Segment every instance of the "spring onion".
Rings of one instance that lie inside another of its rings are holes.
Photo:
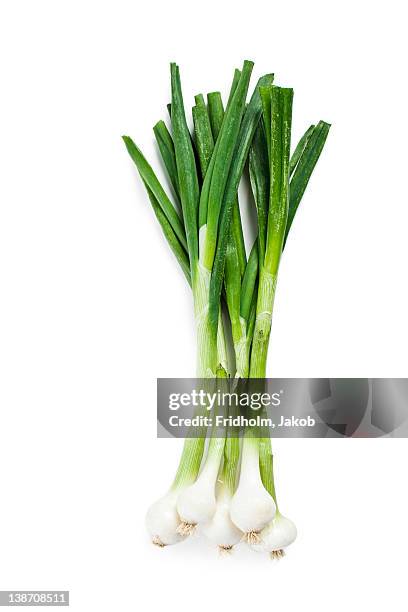
[[[326,140],[330,126],[322,120],[308,128],[290,156],[293,90],[276,86],[272,74],[261,76],[247,101],[253,63],[245,60],[241,69],[235,71],[225,110],[220,92],[197,94],[192,112],[195,134],[190,134],[184,105],[179,66],[171,64],[171,102],[168,106],[171,122],[170,130],[162,119],[154,127],[155,137],[173,194],[166,192],[149,163],[129,136],[123,137],[127,149],[138,170],[153,210],[165,237],[191,288],[197,335],[197,376],[209,383],[233,385],[238,378],[265,378],[274,299],[281,256],[296,213]],[[149,508],[145,522],[152,542],[161,547],[181,542],[197,529],[222,551],[230,551],[241,542],[247,542],[255,550],[268,553],[274,558],[282,558],[284,549],[296,539],[296,526],[279,511],[275,487],[271,439],[255,427],[246,427],[240,440],[233,431],[202,427],[194,436],[186,438],[176,475],[169,491]],[[241,182],[247,180],[244,170],[247,164],[258,220],[257,235],[248,254],[244,242],[238,188]],[[230,341],[233,351],[233,360],[227,346]]]
[[[250,429],[245,434],[243,443],[241,472],[238,486],[231,502],[230,512],[232,521],[245,535],[245,540],[252,545],[260,540],[260,532],[274,518],[276,511],[276,506],[272,496],[268,492],[263,485],[261,478],[259,464],[259,444],[258,439],[254,437]]]

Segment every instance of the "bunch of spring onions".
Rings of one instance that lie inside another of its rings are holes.
[[[324,145],[330,126],[322,121],[309,127],[291,155],[291,133],[293,90],[274,85],[274,74],[266,74],[259,79],[248,99],[248,92],[253,63],[245,60],[241,70],[236,70],[225,107],[220,92],[196,95],[192,111],[194,130],[191,134],[186,119],[178,65],[171,63],[170,131],[162,120],[154,126],[154,132],[171,187],[171,198],[162,186],[148,162],[131,138],[123,136],[127,149],[139,172],[157,219],[169,244],[191,287],[197,331],[197,378],[265,378],[274,297],[280,260],[295,214]],[[270,437],[262,437],[254,428],[243,431],[242,439],[212,430],[207,445],[204,436],[187,438],[174,480],[168,492],[149,508],[146,523],[153,543],[160,547],[184,541],[197,528],[223,551],[229,551],[243,540],[256,551],[267,552],[277,559],[296,538],[296,526],[280,512],[275,491]],[[241,180],[249,179],[257,212],[257,237],[248,255],[245,247],[238,197],[238,188]],[[227,347],[228,338],[232,342],[235,358],[231,364]]]

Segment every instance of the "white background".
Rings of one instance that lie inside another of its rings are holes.
[[[0,147],[0,589],[71,589],[72,609],[79,612],[146,609],[197,610],[266,606],[287,612],[300,606],[319,612],[349,608],[404,610],[408,504],[406,482],[408,447],[405,440],[279,441],[274,445],[282,510],[296,521],[300,538],[279,565],[242,548],[231,559],[221,559],[207,543],[197,540],[161,551],[150,545],[143,523],[147,505],[167,489],[176,467],[180,443],[155,438],[155,377],[194,375],[194,334],[189,290],[162,238],[140,183],[119,136],[125,132],[134,137],[149,158],[157,161],[151,126],[165,115],[169,94],[169,61],[179,62],[187,107],[197,92],[228,88],[233,70],[245,58],[254,59],[256,75],[273,70],[278,83],[295,87],[294,140],[310,122],[325,119],[333,124],[326,147],[296,219],[280,271],[268,374],[279,376],[407,376],[406,351],[408,340],[406,150],[407,135],[406,27],[402,2],[320,2],[165,2],[11,0],[2,2],[0,21],[1,88]]]

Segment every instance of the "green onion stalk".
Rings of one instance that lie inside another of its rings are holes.
[[[270,123],[266,123],[266,129],[271,143],[270,148],[270,194],[266,233],[266,241],[265,252],[260,252],[260,266],[255,325],[251,356],[250,373],[251,378],[266,378],[266,365],[272,319],[272,315],[279,265],[283,247],[289,207],[289,169],[293,90],[272,86],[269,90],[271,109]]]
[[[287,223],[289,203],[290,150],[292,115],[293,89],[274,87],[262,90],[266,138],[268,145],[269,173],[270,178],[269,203],[266,226],[266,239],[259,263],[260,271],[255,324],[251,356],[250,373],[251,378],[265,378],[267,357],[272,321],[272,315],[278,272],[284,241]],[[279,511],[277,503],[273,472],[273,460],[270,437],[260,439],[252,438],[251,443],[259,445],[259,454],[261,478],[266,489],[274,499],[277,513]]]
[[[273,306],[280,259],[295,215],[314,168],[321,153],[330,128],[328,123],[320,121],[317,126],[311,125],[302,137],[289,161],[293,91],[289,89],[280,89],[274,87],[270,90],[262,89],[261,94],[263,103],[266,146],[263,155],[259,150],[262,145],[259,141],[255,143],[252,162],[254,194],[258,204],[258,221],[263,234],[259,236],[260,244],[265,245],[260,250],[260,274],[256,318],[251,358],[251,377],[263,379],[266,375],[266,364],[271,328]],[[265,487],[274,498],[279,514],[273,471],[273,457],[270,436],[259,439],[260,464],[261,476]],[[260,187],[259,166],[265,165],[267,157],[269,164],[270,189],[268,215],[260,201],[263,197],[265,202],[265,186]]]
[[[263,202],[258,202],[258,215],[260,208],[261,214],[258,223],[258,288],[256,302],[256,311],[251,352],[249,374],[250,378],[260,379],[266,377],[266,363],[271,329],[273,305],[280,259],[283,246],[289,206],[289,186],[290,144],[292,113],[293,90],[270,85],[260,87],[260,93],[262,101],[267,153],[268,171],[262,179],[269,175],[269,193],[266,199],[267,187],[256,185],[259,189],[263,187]],[[263,541],[262,532],[274,519],[278,512],[273,474],[272,455],[269,438],[259,438],[258,428],[247,427],[244,434],[242,453],[241,480],[231,503],[231,514],[233,522],[244,532],[245,540],[252,546],[256,546]],[[251,500],[248,505],[246,498]]]
[[[266,378],[266,365],[271,329],[273,307],[279,266],[281,257],[293,219],[313,170],[323,148],[330,126],[324,122],[319,122],[318,126],[312,125],[304,134],[290,159],[290,150],[293,90],[274,87],[261,89],[264,123],[261,128],[258,141],[254,143],[251,165],[252,174],[251,179],[258,210],[260,255],[259,260],[259,283],[254,334],[251,355],[250,374],[251,378]],[[261,543],[256,542],[253,547],[258,550],[270,552],[272,558],[281,558],[284,553],[284,546],[290,543],[296,536],[296,529],[292,522],[281,514],[278,505],[274,477],[272,445],[270,436],[259,438],[252,438],[249,442],[258,447],[260,472],[263,485],[275,502],[276,510],[274,519],[261,531]],[[259,175],[260,166],[264,168],[267,160],[269,167],[269,200],[266,205],[266,191],[268,186]],[[260,149],[263,136],[266,143],[262,153]]]

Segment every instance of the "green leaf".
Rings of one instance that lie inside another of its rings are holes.
[[[307,130],[301,138],[294,151],[290,160],[289,173],[291,177],[293,173],[304,150],[308,141],[312,134],[316,126],[312,124]]]
[[[285,238],[285,243],[299,205],[314,169],[322,151],[330,129],[330,124],[320,120],[307,143],[297,165],[290,184],[290,197],[288,218],[286,227]]]
[[[157,219],[162,229],[164,235],[170,247],[182,269],[183,272],[189,284],[191,285],[191,280],[189,260],[188,255],[178,239],[154,195],[147,185],[145,185],[153,209]]]
[[[231,103],[235,92],[241,77],[242,71],[238,69],[235,69],[232,84],[230,90],[228,99],[227,104],[227,109],[229,108],[228,107]]]
[[[143,181],[148,187],[156,199],[176,235],[183,247],[187,248],[186,236],[184,230],[183,224],[174,207],[164,190],[151,167],[139,149],[130,137],[123,135],[123,139],[129,153],[136,166]]]
[[[266,139],[268,155],[269,160],[271,156],[271,138],[270,134],[271,118],[271,112],[272,114],[271,105],[271,96],[272,84],[260,87],[260,94],[262,103],[263,113],[263,119],[265,130]]]
[[[264,266],[267,273],[276,276],[282,250],[288,216],[289,196],[289,167],[293,93],[292,89],[273,86],[271,92],[271,115],[270,138],[271,145],[270,168],[270,198],[268,214],[267,237]]]
[[[240,79],[230,104],[227,108],[214,153],[214,164],[212,174],[207,173],[205,182],[210,175],[210,184],[208,194],[207,225],[207,229],[203,261],[208,270],[212,270],[217,244],[218,226],[221,207],[236,144],[245,107],[245,101],[253,65],[253,62],[245,61]],[[234,200],[236,195],[235,191]]]
[[[172,138],[165,124],[162,120],[155,125],[153,129],[160,152],[164,164],[173,189],[177,198],[176,202],[181,213],[180,195],[175,154],[174,145]]]
[[[204,102],[193,107],[192,111],[195,131],[195,140],[199,158],[202,178],[204,179],[206,174],[214,148],[214,143],[209,116]]]
[[[218,153],[218,148],[220,144],[219,137],[225,115],[221,95],[219,92],[213,92],[207,95],[209,116],[215,145],[213,155],[207,170],[207,179],[203,184],[200,200],[199,209],[199,226],[200,228],[208,222],[208,205],[211,188],[213,172]],[[227,111],[232,102],[233,97],[241,77],[241,71],[235,68],[232,84],[230,90],[227,106]],[[236,232],[237,242],[237,248],[242,249],[243,242],[239,242],[239,231]],[[240,261],[242,258],[242,253],[240,253]],[[237,202],[238,212],[239,216],[239,208]]]
[[[240,307],[240,314],[247,322],[249,318],[250,310],[258,273],[258,261],[259,257],[258,248],[258,240],[256,240],[251,250],[242,283]]]
[[[234,238],[232,236],[228,242],[227,249],[225,271],[225,284],[227,304],[232,326],[233,337],[235,340],[236,325],[240,332],[240,306],[241,284],[241,279],[238,256],[237,250]]]
[[[238,197],[236,197],[232,207],[232,212],[230,232],[230,236],[234,239],[236,247],[239,267],[241,278],[244,275],[245,269],[247,263],[245,245],[243,232],[240,211]]]
[[[231,224],[231,231],[230,236],[234,238],[240,268],[241,276],[245,273],[246,257],[245,245],[242,227],[238,197],[234,203],[233,208]],[[214,139],[217,140],[224,116],[224,111],[221,96],[218,91],[207,95],[208,103],[208,111]],[[230,91],[235,91],[236,85],[236,76],[241,71],[236,71],[234,75],[234,80]]]
[[[217,140],[221,127],[224,116],[224,110],[221,96],[220,92],[212,92],[207,95],[207,102],[208,110],[212,131],[214,142]]]
[[[178,65],[171,63],[171,87],[172,91],[171,114],[172,129],[179,183],[179,188],[184,220],[193,284],[196,264],[198,257],[198,230],[197,226],[198,216],[199,189],[195,157],[185,115]]]
[[[254,289],[251,303],[249,315],[247,325],[247,340],[251,345],[253,337],[255,327],[256,315],[257,300],[258,292],[258,277]]]
[[[269,204],[269,192],[270,188],[269,169],[269,162],[265,130],[263,122],[259,122],[253,140],[249,156],[249,171],[252,190],[257,210],[258,228],[259,261],[263,264],[265,255],[266,241],[267,220]]]

